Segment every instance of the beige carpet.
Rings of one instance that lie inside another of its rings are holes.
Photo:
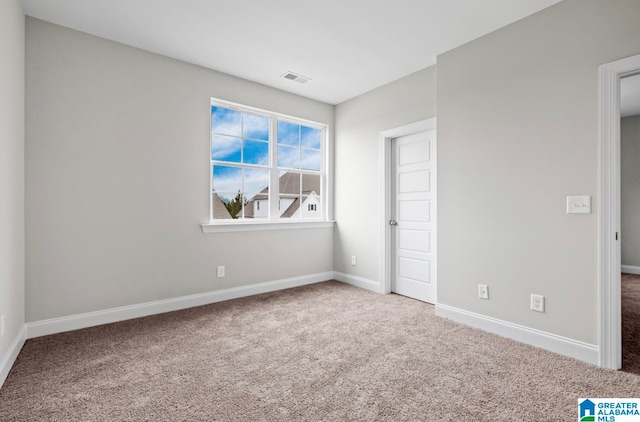
[[[395,295],[379,295],[336,282],[325,283],[31,340],[27,342],[0,393],[0,421],[424,421],[576,421],[578,397],[640,397],[640,375],[605,370],[434,317],[433,306]]]

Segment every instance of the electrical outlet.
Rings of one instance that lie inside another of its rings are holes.
[[[357,265],[357,261],[356,256],[351,256],[351,264],[352,266],[356,266]]]
[[[544,307],[545,298],[541,295],[531,294],[531,310],[544,313],[545,312]]]
[[[218,266],[217,269],[217,276],[218,278],[222,278],[225,277],[225,266]]]
[[[0,317],[0,337],[1,339],[4,335],[5,327],[5,317],[6,316],[2,315]]]
[[[478,285],[478,292],[479,298],[484,299],[489,299],[489,293],[488,286],[486,285]]]

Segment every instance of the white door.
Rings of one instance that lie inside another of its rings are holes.
[[[436,303],[436,140],[436,130],[399,137],[392,140],[391,156],[392,164],[391,172],[392,178],[392,213],[390,222],[392,231],[392,246],[391,250],[392,268],[391,290],[396,293],[431,303]]]

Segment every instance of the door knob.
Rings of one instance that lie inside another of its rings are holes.
[[[395,226],[398,224],[396,220],[390,220],[389,223],[390,225]]]

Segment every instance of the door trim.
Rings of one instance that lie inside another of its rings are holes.
[[[615,237],[620,230],[620,78],[640,71],[640,54],[599,66],[598,149],[599,214],[598,229],[599,280],[598,303],[599,309],[598,332],[598,343],[599,347],[598,366],[611,369],[620,369],[622,365],[621,322],[621,256],[620,243]]]
[[[395,138],[436,129],[436,118],[431,118],[410,124],[386,130],[380,132],[379,137],[380,158],[379,169],[380,179],[379,183],[380,189],[379,219],[380,223],[380,265],[379,269],[380,293],[387,294],[391,292],[391,253],[390,249],[391,241],[391,231],[388,223],[391,215],[391,203],[390,199],[391,187],[391,140]],[[434,261],[436,274],[437,274],[437,228],[436,229],[436,237],[433,241],[436,249],[436,257]],[[436,223],[437,227],[437,210],[433,210]],[[437,171],[437,155],[436,158],[436,173]]]

